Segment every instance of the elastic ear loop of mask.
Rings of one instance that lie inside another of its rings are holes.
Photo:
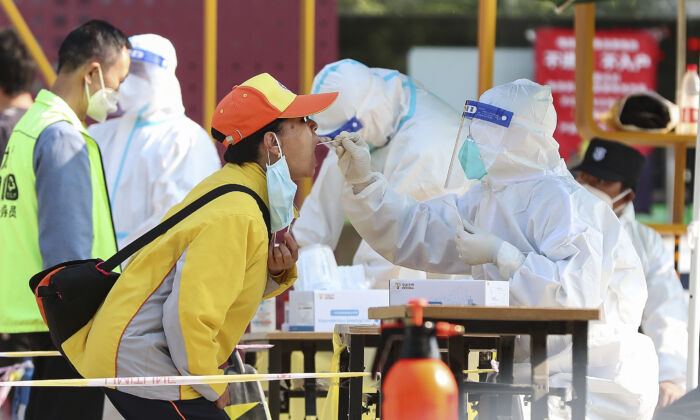
[[[98,72],[101,84],[101,88],[104,89],[105,87],[103,76],[103,74],[101,70],[101,66],[102,65],[98,66]]]
[[[98,67],[98,72],[99,78],[101,85],[101,89],[105,89],[104,81],[101,69],[101,65],[99,66]],[[86,93],[87,97],[89,103],[89,99],[90,101],[91,96],[89,92],[89,88],[86,81],[85,82]],[[104,96],[104,91],[103,94]]]
[[[283,156],[282,151],[281,143],[280,143],[276,133],[272,132],[279,149],[278,158],[280,158]],[[272,232],[271,235],[270,241],[273,242],[273,247],[279,247],[279,245],[276,241],[276,233],[278,232]],[[272,165],[271,164],[270,158],[270,154],[269,150],[267,150],[267,154],[268,166]],[[290,226],[287,226],[286,231],[288,233],[290,229],[291,225],[290,223]]]
[[[273,136],[274,137],[279,149],[278,158],[280,158],[283,156],[282,152],[282,148],[276,133],[272,132]],[[271,166],[270,155],[269,149],[267,150],[268,166]]]
[[[614,212],[617,213],[619,206],[616,207],[615,204],[618,201],[623,198],[631,192],[632,190],[631,188],[627,188],[622,192],[612,199],[612,207]],[[625,206],[621,207],[624,208],[624,207]]]

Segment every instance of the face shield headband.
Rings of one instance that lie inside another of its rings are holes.
[[[363,128],[363,124],[355,117],[352,118],[345,122],[341,127],[336,130],[326,134],[320,135],[318,136],[323,137],[328,137],[331,139],[333,139],[342,132],[346,131],[351,133],[356,132]]]
[[[491,105],[475,101],[467,100],[465,105],[459,127],[458,132],[449,167],[445,187],[450,188],[457,187],[455,180],[465,179],[457,173],[460,166],[465,173],[469,172],[465,167],[469,166],[471,161],[472,167],[477,166],[483,167],[476,143],[471,135],[470,126],[471,120],[477,119],[498,125],[505,128],[510,126],[513,116],[513,112]],[[467,130],[467,134],[463,137],[465,123],[469,124]],[[482,175],[485,174],[485,168]]]
[[[167,69],[169,64],[168,60],[161,56],[150,51],[138,48],[132,48],[129,52],[130,56],[132,60],[140,61],[154,65],[163,69]]]

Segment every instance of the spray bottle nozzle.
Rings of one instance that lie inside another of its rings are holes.
[[[409,300],[407,306],[412,308],[413,321],[415,326],[419,326],[423,325],[423,309],[429,305],[428,300],[424,298],[415,298]]]
[[[463,326],[440,321],[435,324],[436,335],[441,338],[445,338],[454,336],[463,335],[465,330]]]

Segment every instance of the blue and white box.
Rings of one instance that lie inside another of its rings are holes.
[[[358,324],[379,325],[379,321],[368,319],[368,308],[385,306],[389,306],[389,292],[385,290],[344,290],[340,291],[291,291],[289,295],[289,331],[302,331],[333,332],[335,324]]]

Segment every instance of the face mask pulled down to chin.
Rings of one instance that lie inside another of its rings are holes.
[[[105,87],[101,67],[98,67],[98,70],[101,87],[98,91],[91,95],[89,93],[89,87],[86,80],[85,83],[85,89],[88,102],[88,106],[86,114],[91,118],[100,123],[106,120],[107,115],[117,110],[118,94],[114,89],[108,88]]]
[[[275,133],[273,134],[280,151],[280,158],[273,164],[269,163],[269,151],[268,154],[268,164],[266,170],[266,180],[268,192],[268,197],[272,231],[277,232],[282,230],[290,225],[294,218],[294,198],[296,194],[297,187],[291,178],[285,155],[284,157],[281,152],[281,145]]]

